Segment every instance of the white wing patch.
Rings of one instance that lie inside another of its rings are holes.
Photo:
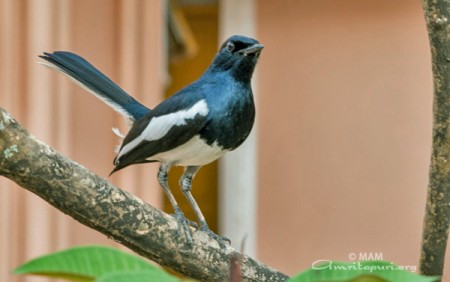
[[[209,111],[205,100],[201,100],[188,109],[183,110],[165,115],[152,118],[148,125],[142,132],[142,133],[133,140],[126,144],[119,153],[116,160],[120,160],[120,157],[128,153],[134,148],[144,141],[153,141],[158,140],[164,137],[169,131],[173,126],[185,125],[187,119],[193,119],[197,115],[206,116]]]
[[[206,116],[209,111],[205,100],[201,100],[193,105],[190,109],[177,112],[153,118],[148,125],[141,135],[143,136],[146,141],[151,141],[158,140],[165,136],[170,129],[174,126],[185,125],[186,123],[186,119],[192,119],[198,114],[202,116]]]

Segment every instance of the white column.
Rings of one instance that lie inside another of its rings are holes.
[[[53,135],[55,139],[53,141],[57,146],[58,150],[67,155],[71,155],[72,141],[72,135],[71,131],[73,123],[72,119],[73,115],[71,106],[74,95],[73,91],[72,82],[59,76],[53,74],[47,69],[39,65],[39,71],[44,72],[51,77],[52,83],[56,89],[56,95],[52,96],[54,107],[54,113],[57,117],[54,121]],[[72,36],[71,32],[72,24],[74,20],[71,13],[73,7],[72,2],[67,0],[55,2],[53,9],[56,13],[54,20],[55,36],[54,41],[55,49],[44,50],[50,52],[57,50],[71,50]],[[73,225],[66,215],[59,212],[55,212],[54,227],[54,240],[52,248],[60,250],[68,247],[73,237]],[[49,84],[44,86],[50,91]]]
[[[35,63],[40,60],[36,57],[44,51],[50,50],[54,39],[54,33],[55,15],[52,3],[48,0],[42,1],[30,1],[26,7],[27,11],[28,32],[27,35],[28,45],[26,51],[23,55],[25,58],[25,67],[28,75],[24,77],[24,83],[27,83],[26,93],[27,101],[26,120],[22,123],[40,139],[47,143],[52,144],[53,136],[53,129],[55,124],[53,92],[49,89],[52,84],[50,72],[37,63]],[[22,204],[26,228],[26,233],[24,237],[25,254],[27,259],[48,253],[52,250],[55,237],[52,228],[55,217],[55,213],[47,203],[32,193],[27,193]],[[30,278],[30,281],[37,281],[37,278]]]
[[[256,252],[257,233],[257,225],[256,204],[257,196],[257,160],[256,156],[257,142],[256,138],[257,126],[256,122],[253,129],[249,137],[242,146],[234,151],[229,153],[219,161],[219,229],[221,235],[229,238],[232,242],[232,246],[239,250],[241,247],[242,240],[246,237],[245,243],[243,251],[250,255],[255,256]],[[241,1],[237,0],[220,0],[219,29],[219,33],[220,43],[230,36],[236,34],[255,37],[255,15],[256,1],[252,0]],[[253,90],[256,100],[256,77],[254,74],[253,81]]]

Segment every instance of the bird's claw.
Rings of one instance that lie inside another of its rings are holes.
[[[197,229],[198,227],[197,223],[190,220],[186,218],[184,214],[181,210],[177,210],[173,215],[177,221],[178,225],[177,237],[181,236],[182,232],[186,235],[186,239],[189,244],[192,244],[192,233],[190,227],[191,226]]]
[[[199,230],[208,234],[210,237],[218,242],[221,248],[225,248],[226,246],[231,244],[231,240],[225,237],[220,236],[213,232],[206,224],[202,224]]]

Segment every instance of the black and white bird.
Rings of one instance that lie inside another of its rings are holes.
[[[250,133],[255,119],[255,109],[251,85],[251,79],[263,46],[257,40],[244,36],[236,35],[226,39],[209,67],[198,80],[182,89],[151,110],[134,99],[113,82],[84,59],[72,53],[59,51],[52,53],[45,53],[40,57],[46,60],[45,64],[65,74],[88,91],[105,102],[117,111],[129,118],[134,124],[124,138],[114,162],[115,167],[111,174],[130,165],[151,162],[160,162],[158,180],[174,209],[174,215],[179,223],[179,231],[184,230],[189,243],[192,239],[189,227],[191,223],[180,209],[168,185],[168,172],[172,166],[182,166],[186,168],[180,180],[180,187],[197,216],[201,229],[223,244],[224,239],[211,231],[191,192],[191,181],[201,166],[208,164],[241,145]]]

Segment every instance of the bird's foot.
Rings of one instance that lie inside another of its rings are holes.
[[[190,229],[190,226],[194,227],[196,230],[198,227],[197,223],[187,219],[183,212],[180,210],[176,210],[174,214],[173,215],[177,221],[178,222],[178,226],[177,237],[181,236],[182,233],[184,233],[186,237],[187,242],[192,245],[192,233]]]
[[[226,246],[231,244],[231,242],[228,238],[220,236],[215,233],[209,228],[207,224],[203,223],[202,223],[200,228],[199,230],[204,232],[208,234],[208,236],[217,241],[219,244],[221,248],[225,248]]]

